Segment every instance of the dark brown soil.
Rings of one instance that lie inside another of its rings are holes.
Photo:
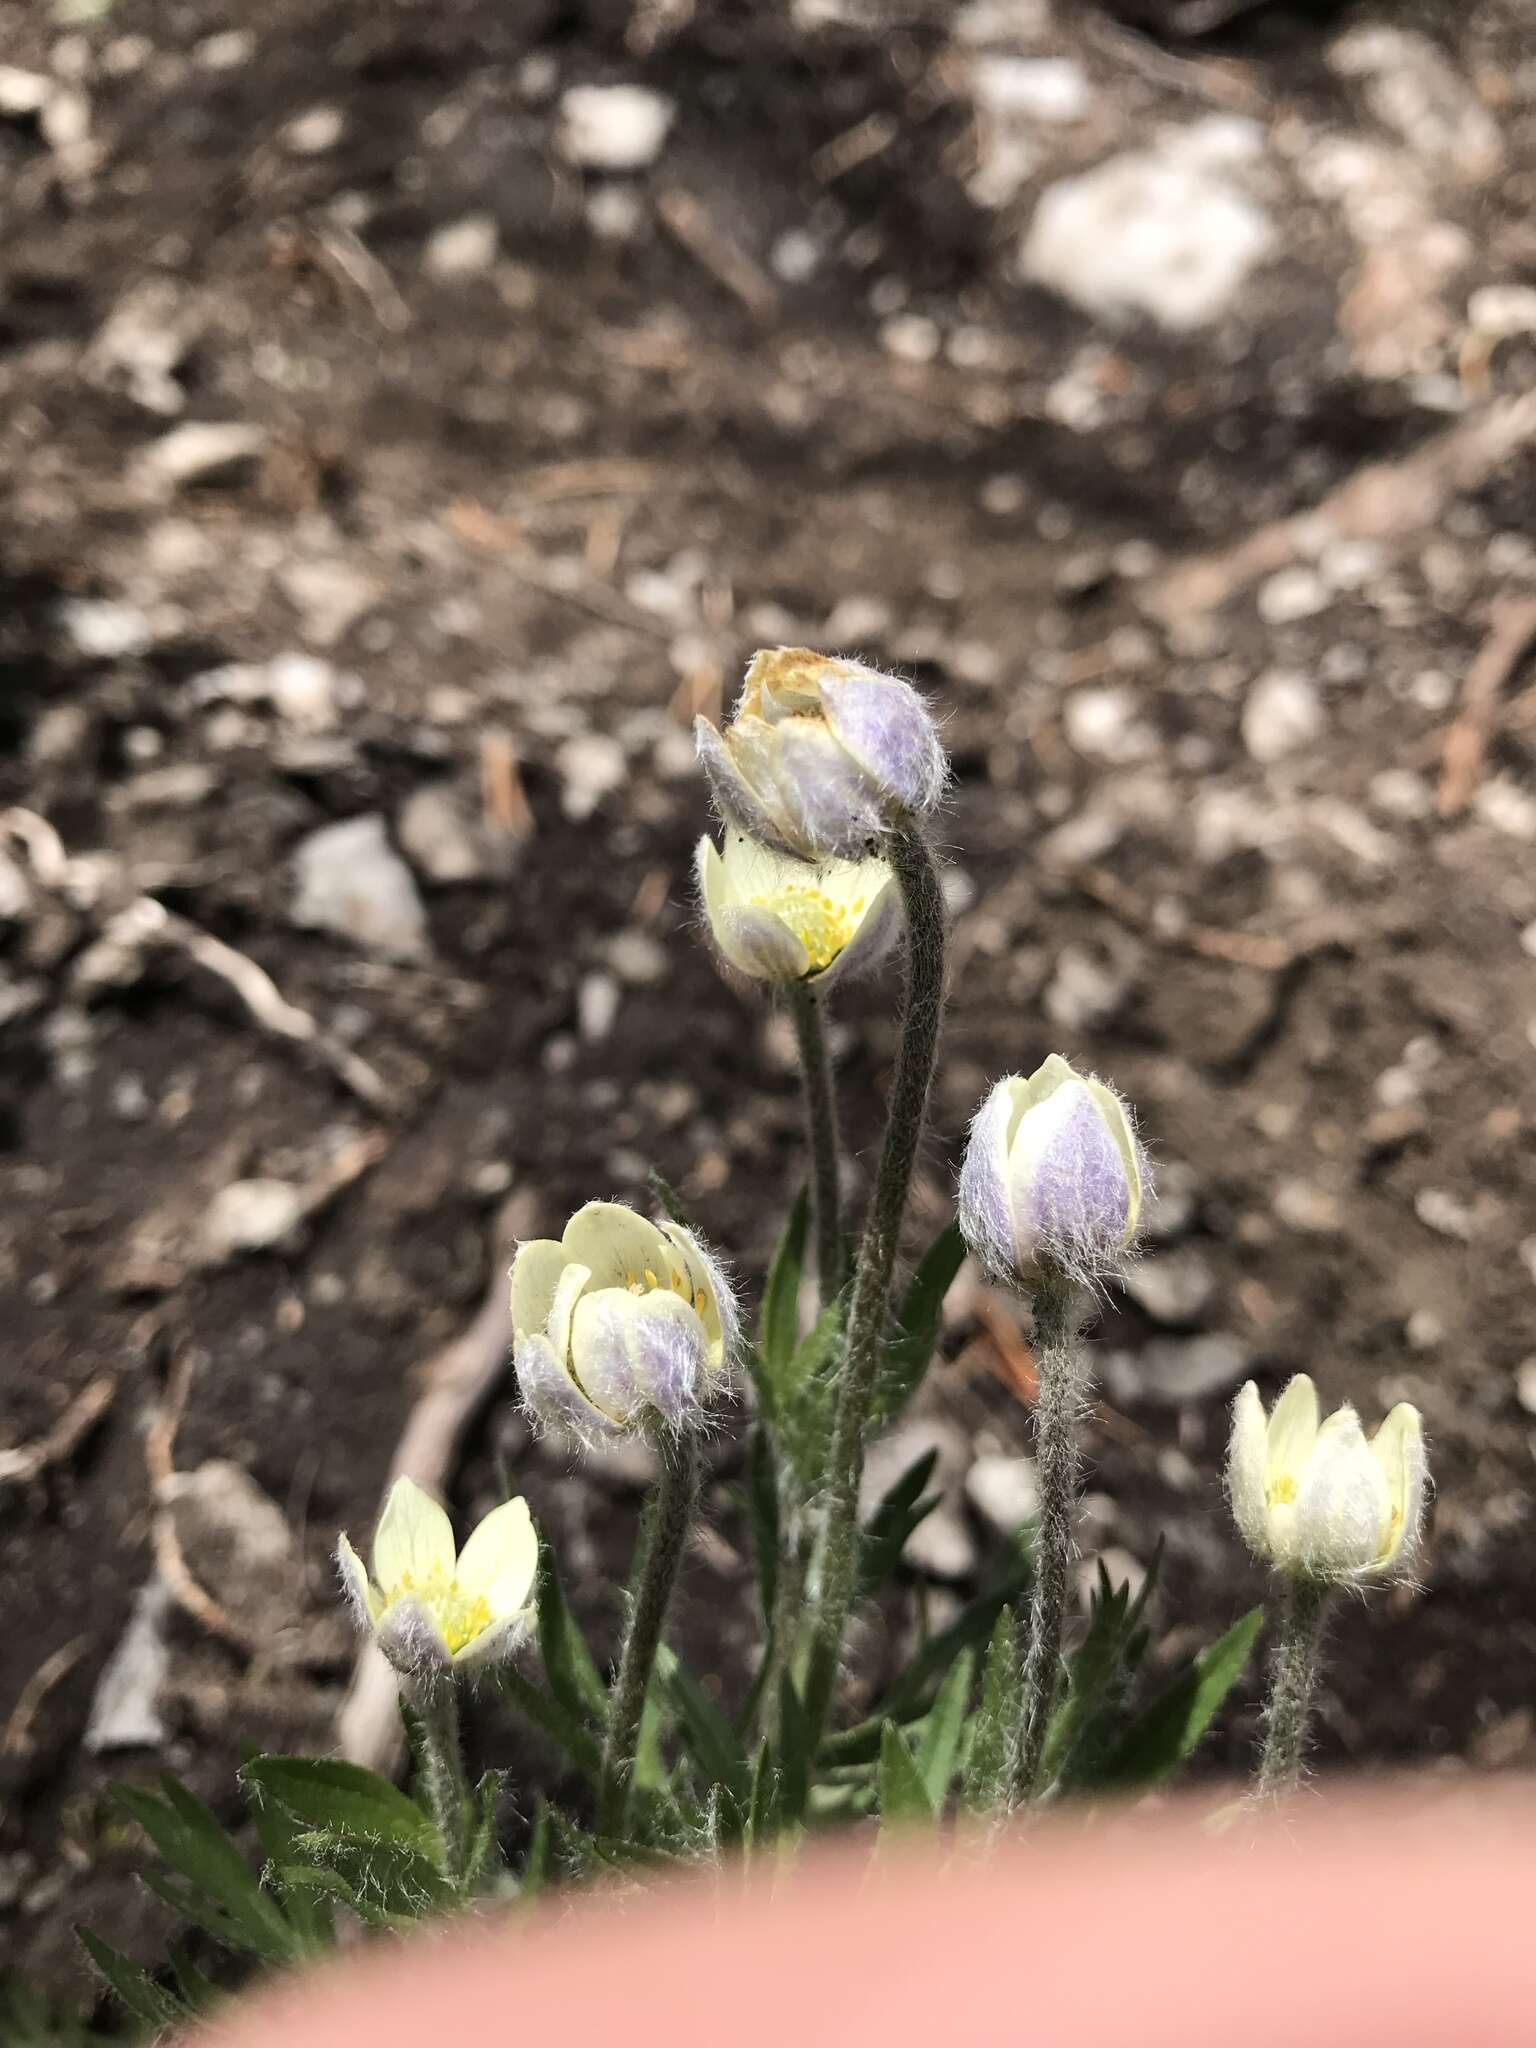
[[[1530,1518],[1536,1363],[1536,731],[1528,667],[1503,677],[1475,790],[1453,817],[1435,808],[1445,731],[1497,604],[1536,592],[1531,440],[1398,521],[1298,617],[1255,575],[1210,611],[1161,622],[1148,596],[1166,569],[1316,503],[1368,462],[1395,462],[1531,384],[1530,337],[1468,355],[1469,294],[1536,279],[1536,88],[1518,0],[1418,11],[1448,74],[1495,122],[1500,156],[1477,173],[1414,152],[1328,50],[1335,20],[1266,7],[1199,45],[1150,44],[1086,8],[1022,45],[1080,65],[1091,111],[1039,133],[1038,162],[1001,209],[972,195],[977,123],[949,8],[569,0],[119,0],[99,13],[0,0],[5,60],[86,95],[87,138],[61,147],[28,114],[0,115],[0,791],[112,866],[95,904],[42,888],[0,922],[0,1441],[32,1442],[101,1374],[117,1388],[105,1420],[40,1478],[0,1495],[0,1724],[55,1652],[73,1658],[0,1761],[4,1949],[63,1982],[78,1918],[129,1944],[148,1936],[104,1786],[168,1764],[227,1809],[242,1745],[326,1746],[351,1650],[322,1626],[301,1667],[235,1651],[176,1615],[161,1749],[92,1757],[81,1746],[97,1685],[153,1566],[145,1437],[173,1358],[197,1359],[175,1465],[233,1459],[279,1504],[303,1553],[293,1611],[326,1614],[335,1531],[366,1532],[421,1362],[465,1322],[487,1287],[491,1215],[510,1186],[529,1231],[665,1173],[755,1287],[801,1163],[787,1036],[723,990],[694,931],[689,861],[706,812],[684,739],[691,708],[715,712],[756,643],[836,644],[914,675],[943,710],[956,781],[940,832],[954,871],[955,991],[917,1220],[944,1219],[958,1138],[987,1080],[1060,1048],[1110,1076],[1137,1105],[1168,1190],[1167,1232],[1211,1284],[1182,1329],[1118,1300],[1105,1320],[1110,1418],[1095,1434],[1088,1541],[1144,1562],[1165,1535],[1171,1655],[1258,1595],[1220,1498],[1226,1400],[1248,1357],[1267,1389],[1300,1368],[1371,1418],[1400,1397],[1425,1410],[1439,1496],[1422,1585],[1340,1620],[1325,1761],[1530,1764],[1536,1657]],[[1254,123],[1276,244],[1221,323],[1189,335],[1103,328],[1020,275],[1018,236],[1047,183],[1216,115]],[[505,735],[532,818],[507,878],[421,883],[431,954],[404,967],[293,924],[292,852],[310,831],[444,783],[475,812]],[[1365,352],[1356,231],[1306,176],[1325,138],[1366,143],[1465,252],[1445,283],[1411,277],[1403,316],[1444,313],[1400,370]],[[84,1001],[72,976],[114,905],[142,890],[248,956],[383,1077],[382,1110],[255,1025],[218,978],[169,951]],[[555,1537],[579,1607],[609,1640],[637,1502],[630,1475],[573,1469],[494,1414],[455,1485],[466,1513],[492,1498],[498,1453]],[[218,1188],[249,1175],[303,1181],[350,1136],[380,1130],[383,1155],[280,1250],[197,1265],[197,1220]],[[625,79],[676,102],[663,157],[633,178],[583,177],[553,144],[561,92]],[[727,1451],[681,1624],[705,1670],[738,1685],[752,1598]],[[925,1411],[992,1451],[1023,1448],[1026,1421],[964,1286]],[[323,730],[203,687],[209,671],[308,648],[343,682]],[[894,1040],[889,987],[845,1005],[842,1063],[861,1185]],[[257,457],[156,497],[141,465],[161,435],[199,420],[264,428]],[[99,337],[149,283],[159,330],[183,327],[171,411],[149,407]],[[1242,722],[1255,679],[1278,667],[1316,684],[1320,725],[1282,758],[1254,758]],[[495,261],[455,279],[424,261],[429,236],[479,213],[495,219]],[[1232,1339],[1233,1374],[1183,1404],[1159,1386],[1199,1332]],[[114,653],[67,606],[83,597],[139,617]],[[500,1731],[520,1784],[548,1782],[549,1760]],[[1245,1706],[1209,1758],[1239,1768],[1253,1732]],[[620,747],[623,776],[592,784],[593,736]],[[861,125],[884,146],[843,170],[844,140]],[[244,27],[250,48],[216,62],[206,39]]]

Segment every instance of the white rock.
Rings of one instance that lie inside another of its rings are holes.
[[[1381,815],[1397,821],[1414,821],[1428,818],[1434,811],[1434,794],[1424,777],[1409,769],[1387,768],[1373,775],[1368,786],[1369,804]]]
[[[261,426],[235,422],[189,422],[160,437],[139,457],[135,470],[147,486],[168,489],[206,483],[224,474],[241,470],[259,456],[269,437]]]
[[[496,262],[499,244],[499,229],[494,216],[484,212],[472,214],[437,229],[427,241],[423,259],[426,271],[439,280],[452,281],[482,275]]]
[[[1089,112],[1091,97],[1087,76],[1075,59],[1057,57],[1025,58],[993,53],[976,57],[971,68],[971,91],[979,109],[994,119],[1009,120],[1020,119],[1055,124],[1079,121]]]
[[[970,1451],[969,1439],[957,1427],[937,1417],[899,1423],[888,1435],[875,1441],[866,1460],[860,1488],[861,1512],[866,1521],[885,1494],[920,1456],[932,1449],[938,1454],[926,1492],[940,1494],[939,1503],[912,1535],[903,1551],[903,1560],[914,1570],[945,1580],[965,1577],[976,1565],[976,1547],[955,1497],[955,1487],[965,1469]]]
[[[0,848],[0,923],[16,922],[26,915],[32,900],[31,887],[20,865],[4,850]]]
[[[1450,1190],[1427,1186],[1417,1192],[1414,1202],[1415,1212],[1422,1223],[1438,1233],[1464,1242],[1470,1242],[1477,1236],[1483,1213],[1476,1204],[1467,1202]]]
[[[1275,1191],[1272,1203],[1275,1215],[1286,1227],[1305,1234],[1321,1236],[1337,1235],[1344,1225],[1340,1205],[1335,1195],[1309,1182],[1296,1177],[1281,1182]]]
[[[1366,22],[1337,38],[1329,50],[1329,62],[1340,75],[1362,79],[1372,112],[1416,154],[1439,162],[1470,184],[1480,182],[1498,170],[1504,155],[1498,125],[1471,85],[1433,39],[1419,31]]]
[[[39,114],[47,103],[54,89],[54,81],[46,75],[27,71],[11,65],[0,65],[0,118],[22,119]]]
[[[1474,290],[1468,300],[1467,315],[1469,324],[1478,334],[1493,339],[1536,333],[1536,287],[1528,285],[1503,284]]]
[[[1536,841],[1536,796],[1506,774],[1484,780],[1474,798],[1474,807],[1480,819],[1507,836],[1525,843]]]
[[[1515,1369],[1517,1398],[1521,1407],[1526,1413],[1536,1415],[1536,1353],[1522,1361]]]
[[[312,156],[324,154],[336,146],[344,135],[346,123],[343,111],[335,106],[323,105],[312,108],[291,120],[283,130],[283,143],[294,154]]]
[[[1318,740],[1325,724],[1323,705],[1315,687],[1306,676],[1292,671],[1272,670],[1260,676],[1250,690],[1242,713],[1241,728],[1244,744],[1251,757],[1262,764],[1270,764]]]
[[[307,1205],[301,1188],[275,1178],[250,1178],[231,1183],[218,1191],[209,1203],[202,1220],[203,1249],[208,1257],[221,1261],[242,1252],[269,1249],[290,1237],[304,1217]]]
[[[1136,1261],[1128,1268],[1123,1281],[1124,1291],[1156,1321],[1174,1326],[1196,1322],[1212,1298],[1216,1279],[1207,1258],[1191,1246],[1177,1251]]]
[[[257,39],[248,29],[232,29],[210,34],[197,45],[193,53],[195,61],[209,71],[227,71],[237,69],[248,63],[255,53]]]
[[[1062,707],[1063,728],[1068,742],[1079,754],[1119,764],[1145,759],[1157,750],[1156,734],[1136,715],[1142,700],[1138,692],[1123,684],[1079,687],[1065,697]]]
[[[289,562],[277,573],[279,585],[300,616],[305,640],[321,649],[334,646],[379,600],[382,585],[373,577],[341,561],[333,559],[311,559]]]
[[[444,885],[505,878],[516,863],[516,843],[505,834],[495,831],[473,812],[464,796],[453,785],[439,782],[419,788],[403,803],[398,819],[398,835],[402,849],[428,880]]]
[[[1086,1031],[1104,1024],[1120,1010],[1131,988],[1132,974],[1125,965],[1081,945],[1069,944],[1059,954],[1054,975],[1042,998],[1049,1021],[1068,1032]]]
[[[57,614],[60,624],[80,653],[91,659],[111,660],[142,653],[153,643],[153,633],[146,615],[136,607],[104,600],[84,599],[67,599],[59,605]]]
[[[622,988],[616,977],[608,973],[596,972],[583,977],[577,989],[577,1021],[580,1038],[589,1043],[601,1042],[611,1034],[622,1004]]]
[[[1027,278],[1053,289],[1086,313],[1117,323],[1145,314],[1169,332],[1188,332],[1215,322],[1232,307],[1246,278],[1271,250],[1274,237],[1268,217],[1218,172],[1167,154],[1135,152],[1114,157],[1087,173],[1058,182],[1041,197],[1022,247],[1022,267]]]
[[[666,979],[671,968],[671,957],[666,947],[651,933],[637,928],[628,928],[616,934],[606,949],[610,965],[624,982],[638,986],[654,986]]]
[[[581,168],[609,172],[632,172],[646,168],[659,157],[675,115],[675,102],[650,89],[630,83],[573,86],[562,95],[556,145],[567,161]]]
[[[1275,573],[1262,584],[1257,595],[1257,608],[1262,619],[1269,624],[1289,623],[1313,616],[1327,609],[1332,600],[1328,586],[1315,570],[1302,564]]]
[[[965,1490],[970,1503],[998,1534],[1009,1538],[1037,1515],[1039,1498],[1038,1477],[1034,1461],[1027,1457],[985,1453],[974,1461],[966,1477]]]
[[[103,1670],[93,1699],[82,1743],[91,1755],[135,1748],[159,1748],[167,1734],[159,1704],[171,1661],[164,1633],[174,1605],[168,1588],[156,1572],[138,1592],[128,1625]]]
[[[302,842],[295,855],[297,886],[292,916],[297,925],[331,931],[368,952],[403,961],[423,960],[429,951],[425,913],[411,872],[389,843],[381,815],[370,813],[319,829]]]
[[[184,1555],[194,1561],[198,1577],[216,1600],[259,1637],[270,1641],[297,1619],[296,1589],[300,1578],[300,1560],[292,1532],[280,1507],[242,1466],[226,1459],[213,1459],[173,1477],[163,1495]]]
[[[611,736],[584,732],[568,740],[557,750],[555,765],[562,782],[562,807],[567,817],[578,823],[590,817],[605,797],[621,786],[627,776],[627,761],[623,748]]]
[[[1180,1407],[1227,1393],[1249,1373],[1252,1355],[1247,1345],[1229,1332],[1184,1339],[1158,1338],[1137,1353],[1115,1352],[1105,1362],[1106,1378],[1116,1399],[1128,1405],[1140,1399],[1157,1406]]]
[[[267,691],[274,708],[281,717],[308,730],[327,730],[335,724],[337,715],[337,673],[329,662],[307,654],[292,652],[275,656],[266,666]]]

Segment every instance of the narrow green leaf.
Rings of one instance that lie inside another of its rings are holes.
[[[239,1945],[268,1960],[291,1960],[302,1952],[303,1942],[210,1810],[168,1775],[161,1780],[161,1797],[135,1787],[115,1787],[117,1801],[141,1826],[165,1861],[226,1914],[237,1931]]]
[[[541,1544],[537,1594],[538,1627],[541,1652],[550,1689],[569,1716],[599,1732],[605,1727],[608,1711],[608,1696],[604,1681],[581,1632],[567,1606],[553,1553],[547,1543]]]
[[[552,1696],[510,1664],[505,1664],[497,1671],[494,1682],[504,1697],[562,1749],[579,1771],[593,1784],[597,1784],[601,1769],[601,1755],[598,1741],[581,1720],[569,1712]]]
[[[1022,1672],[1017,1619],[1013,1608],[1005,1605],[997,1616],[986,1652],[981,1699],[973,1719],[964,1775],[963,1802],[968,1812],[998,1811],[1005,1797],[1009,1757],[1022,1712]]]
[[[955,1772],[965,1728],[976,1661],[975,1650],[967,1649],[957,1658],[942,1683],[926,1721],[916,1760],[930,1803],[937,1814],[943,1812]]]
[[[285,1867],[278,1873],[285,1889],[310,1892],[345,1906],[368,1924],[381,1929],[404,1929],[414,1924],[416,1915],[400,1915],[387,1910],[374,1898],[358,1890],[333,1868],[317,1865],[297,1864]]]
[[[337,1758],[262,1756],[249,1761],[240,1776],[259,1796],[273,1800],[306,1829],[331,1831],[368,1842],[393,1842],[430,1857],[438,1845],[437,1829],[423,1809],[394,1783],[376,1772]]]
[[[235,1953],[253,1955],[263,1960],[272,1960],[267,1951],[252,1942],[243,1923],[213,1903],[207,1894],[185,1880],[172,1878],[157,1870],[144,1870],[138,1873],[138,1882],[172,1909],[178,1920],[198,1928]]]
[[[941,1233],[913,1273],[882,1359],[874,1406],[875,1426],[893,1421],[910,1400],[925,1376],[941,1327],[943,1301],[966,1256],[966,1247],[957,1222],[951,1222]]]
[[[549,1803],[541,1797],[537,1805],[528,1847],[519,1880],[519,1898],[529,1902],[538,1898],[550,1887],[555,1875],[555,1839]]]
[[[1171,1686],[1133,1723],[1107,1761],[1097,1783],[1118,1789],[1146,1788],[1167,1778],[1191,1753],[1246,1666],[1264,1621],[1262,1608],[1251,1610],[1178,1676]]]
[[[859,1591],[862,1598],[875,1591],[895,1570],[910,1535],[937,1503],[939,1495],[921,1498],[937,1463],[937,1448],[921,1453],[882,1497],[861,1534]]]
[[[106,1984],[130,2015],[157,2032],[180,2025],[190,2016],[189,2011],[178,1998],[158,1984],[141,1968],[86,1928],[76,1927],[76,1934],[91,1962]]]
[[[781,1675],[779,1694],[778,1758],[780,1778],[779,1807],[781,1829],[797,1826],[803,1822],[811,1790],[812,1768],[809,1730],[802,1701],[792,1678],[787,1672]]]
[[[753,1768],[750,1808],[745,1834],[748,1847],[762,1846],[778,1832],[778,1799],[780,1779],[771,1746],[765,1741],[759,1748]]]
[[[658,1654],[658,1669],[679,1715],[687,1751],[709,1784],[720,1786],[734,1807],[734,1826],[742,1825],[751,1808],[751,1769],[744,1749],[729,1719],[668,1649]]]
[[[777,1395],[776,1424],[780,1443],[805,1494],[812,1492],[822,1481],[832,1423],[837,1369],[843,1352],[844,1302],[837,1298],[823,1310],[784,1368]]]
[[[647,1175],[647,1184],[655,1200],[666,1212],[672,1221],[686,1229],[693,1230],[694,1226],[682,1199],[667,1179],[654,1166]]]
[[[747,1502],[753,1541],[760,1601],[765,1622],[771,1623],[774,1612],[778,1581],[780,1530],[779,1477],[772,1439],[768,1430],[760,1424],[752,1432],[749,1456]]]
[[[795,1201],[769,1269],[762,1304],[759,1348],[766,1377],[776,1389],[780,1384],[797,1346],[799,1301],[809,1222],[809,1190],[803,1186]]]
[[[263,1875],[268,1882],[276,1883],[276,1874],[283,1866],[302,1859],[297,1844],[303,1831],[302,1824],[276,1801],[250,1785],[249,1813],[267,1863]],[[311,1950],[319,1952],[330,1946],[334,1934],[329,1901],[311,1891],[291,1894],[278,1888],[284,1914]],[[246,1764],[257,1760],[254,1752],[246,1756]]]
[[[168,1948],[168,1961],[177,1986],[178,1993],[189,2010],[205,2013],[222,1999],[224,1993],[194,1962],[181,1943],[171,1943]]]
[[[937,1817],[922,1775],[904,1736],[895,1723],[887,1721],[881,1729],[879,1773],[879,1803],[882,1829],[932,1824]]]
[[[469,1848],[465,1863],[466,1878],[471,1887],[486,1882],[493,1868],[501,1864],[496,1828],[497,1807],[506,1783],[506,1774],[497,1770],[488,1770],[482,1776],[471,1796],[472,1825]]]

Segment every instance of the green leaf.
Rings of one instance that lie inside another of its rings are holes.
[[[761,1846],[778,1832],[780,1778],[771,1747],[766,1741],[760,1746],[753,1769],[750,1809],[745,1835],[748,1847]]]
[[[296,1864],[283,1868],[278,1874],[286,1889],[310,1892],[329,1901],[341,1903],[371,1926],[384,1929],[404,1929],[414,1924],[416,1915],[397,1915],[380,1905],[377,1900],[358,1890],[337,1871],[327,1866]]]
[[[964,1775],[963,1802],[969,1812],[992,1812],[1000,1809],[1006,1794],[1009,1754],[1022,1715],[1022,1676],[1017,1618],[1013,1606],[1004,1606],[997,1616],[986,1652],[981,1699],[972,1722]]]
[[[498,1668],[494,1681],[504,1697],[559,1746],[587,1779],[595,1785],[601,1775],[601,1755],[599,1743],[584,1723],[565,1709],[557,1700],[509,1663]]]
[[[936,1813],[943,1813],[959,1757],[960,1746],[965,1729],[976,1659],[974,1650],[967,1649],[956,1660],[942,1683],[926,1721],[916,1760],[930,1803]]]
[[[957,1222],[949,1223],[920,1262],[910,1282],[882,1358],[873,1411],[874,1427],[890,1422],[903,1410],[923,1380],[940,1332],[943,1301],[966,1256],[966,1247]]]
[[[938,1503],[939,1494],[922,1498],[939,1456],[936,1447],[921,1454],[886,1492],[861,1533],[859,1598],[874,1592],[895,1571],[909,1536]]]
[[[1052,1719],[1042,1764],[1043,1784],[1091,1785],[1122,1731],[1123,1707],[1148,1636],[1141,1623],[1162,1565],[1163,1547],[1160,1540],[1140,1589],[1133,1601],[1127,1584],[1113,1586],[1101,1561],[1088,1634],[1073,1660],[1066,1695]]]
[[[839,1298],[828,1305],[793,1353],[783,1372],[777,1395],[776,1425],[781,1445],[803,1490],[808,1493],[821,1484],[832,1424],[836,1375],[843,1349],[844,1304]]]
[[[747,1502],[754,1549],[760,1600],[765,1622],[772,1624],[778,1581],[780,1529],[779,1477],[771,1434],[761,1423],[752,1432],[749,1456]]]
[[[666,1212],[672,1221],[692,1232],[694,1226],[681,1198],[666,1178],[654,1166],[647,1175],[647,1184],[655,1200]]]
[[[249,1813],[267,1863],[262,1876],[275,1884],[276,1874],[284,1866],[302,1859],[297,1845],[303,1831],[301,1823],[277,1802],[251,1787]],[[311,1950],[318,1952],[330,1946],[333,1937],[333,1923],[328,1901],[312,1892],[291,1894],[279,1888],[284,1914]],[[246,1764],[256,1760],[255,1754],[247,1754]]]
[[[493,1865],[500,1865],[496,1826],[497,1807],[506,1783],[506,1774],[498,1770],[488,1770],[482,1776],[471,1796],[472,1825],[465,1869],[467,1881],[472,1887],[488,1879]]]
[[[779,1816],[781,1829],[799,1825],[803,1822],[811,1790],[812,1766],[809,1729],[803,1704],[791,1676],[786,1672],[781,1675],[779,1694],[778,1760],[780,1777]]]
[[[584,1637],[567,1607],[552,1549],[541,1543],[537,1593],[538,1628],[541,1652],[550,1688],[560,1705],[581,1724],[601,1733],[608,1716],[608,1692]]]
[[[77,1926],[76,1934],[96,1970],[130,2015],[157,2032],[180,2025],[190,2016],[189,2011],[178,1998],[158,1984],[141,1968],[87,1929]]]
[[[1192,1752],[1246,1666],[1263,1624],[1263,1608],[1252,1609],[1177,1677],[1171,1686],[1131,1725],[1107,1761],[1097,1783],[1117,1789],[1143,1789],[1165,1780]]]
[[[226,1995],[194,1962],[181,1943],[171,1943],[168,1949],[168,1960],[180,1997],[189,2009],[198,2012],[206,2012]]]
[[[118,1803],[138,1822],[166,1862],[227,1917],[231,1942],[268,1961],[287,1961],[303,1953],[303,1941],[209,1809],[170,1776],[161,1780],[161,1797],[131,1786],[114,1788]]]
[[[555,1876],[555,1840],[549,1803],[541,1797],[537,1805],[528,1847],[519,1880],[519,1898],[531,1902],[548,1890]]]
[[[936,1816],[923,1776],[902,1732],[894,1722],[886,1721],[881,1728],[879,1766],[879,1804],[882,1829],[918,1825],[932,1825]]]
[[[318,1829],[300,1838],[299,1848],[306,1861],[317,1867],[331,1870],[345,1880],[355,1894],[371,1903],[394,1924],[406,1923],[452,1904],[459,1895],[456,1883],[445,1874],[437,1857],[402,1842],[361,1838]]]
[[[670,1651],[664,1648],[658,1653],[657,1668],[678,1712],[687,1751],[708,1784],[720,1786],[736,1810],[729,1818],[737,1828],[744,1823],[751,1806],[752,1776],[748,1758],[729,1719]]]
[[[769,1269],[762,1303],[759,1348],[763,1369],[771,1387],[777,1392],[797,1346],[799,1301],[809,1222],[809,1190],[803,1186],[795,1201]]]
[[[240,1775],[259,1795],[271,1798],[306,1829],[330,1831],[367,1842],[389,1841],[430,1857],[438,1846],[437,1832],[431,1819],[415,1801],[388,1779],[364,1767],[335,1758],[261,1756],[248,1762]]]

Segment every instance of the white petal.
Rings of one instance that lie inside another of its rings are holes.
[[[847,871],[858,876],[873,870],[874,887],[856,921],[851,939],[822,973],[810,977],[814,986],[822,987],[843,976],[852,977],[873,971],[892,949],[902,933],[904,917],[899,887],[883,863],[872,862],[855,865]]]
[[[373,1544],[374,1577],[387,1602],[391,1600],[407,1579],[419,1590],[437,1573],[445,1580],[453,1577],[455,1548],[450,1519],[442,1506],[407,1476],[396,1479],[390,1491]]]
[[[535,1333],[518,1339],[513,1354],[521,1403],[537,1430],[566,1430],[584,1441],[596,1442],[614,1435],[613,1426],[588,1402],[546,1338]]]
[[[1301,1487],[1319,1432],[1319,1406],[1315,1386],[1307,1374],[1294,1375],[1276,1402],[1268,1422],[1265,1473],[1266,1490],[1271,1491],[1287,1480],[1293,1499]]]
[[[544,1329],[547,1325],[557,1285],[568,1260],[563,1247],[557,1240],[537,1239],[519,1244],[512,1266],[510,1283],[511,1317],[514,1335]]]
[[[1267,1557],[1265,1483],[1267,1421],[1256,1383],[1247,1381],[1235,1399],[1228,1463],[1228,1485],[1234,1518],[1245,1542],[1257,1556]]]
[[[1416,1408],[1401,1402],[1390,1412],[1371,1441],[1370,1449],[1387,1478],[1390,1518],[1382,1566],[1408,1566],[1417,1548],[1422,1522],[1427,1471],[1421,1419]]]
[[[568,1258],[589,1268],[593,1288],[621,1287],[642,1280],[647,1268],[658,1273],[663,1256],[663,1244],[656,1226],[631,1208],[617,1203],[589,1202],[570,1219],[561,1237]]]
[[[382,1598],[371,1583],[362,1561],[343,1531],[338,1538],[337,1562],[345,1591],[355,1611],[360,1624],[376,1622],[383,1606]]]
[[[1018,1276],[1018,1250],[1009,1198],[1007,1136],[1015,1114],[1015,1093],[1022,1085],[1017,1077],[1006,1077],[994,1085],[973,1121],[960,1172],[957,1204],[962,1232],[973,1255],[998,1278]]]
[[[581,1296],[572,1322],[570,1364],[573,1375],[586,1398],[610,1420],[624,1426],[636,1420],[645,1403],[642,1389],[637,1385],[634,1366],[627,1340],[627,1322],[639,1309],[642,1298],[621,1287],[595,1290]]]
[[[1391,1503],[1386,1475],[1370,1451],[1353,1411],[1345,1408],[1333,1414],[1321,1428],[1296,1501],[1295,1560],[1320,1576],[1352,1576],[1374,1569],[1383,1555],[1390,1519]]]
[[[739,1319],[734,1289],[727,1271],[695,1233],[669,1219],[658,1224],[659,1231],[677,1255],[693,1305],[701,1317],[708,1344],[707,1365],[712,1372],[722,1370],[735,1355],[739,1341]]]
[[[538,1541],[526,1500],[517,1497],[490,1512],[470,1535],[457,1561],[455,1576],[460,1591],[470,1600],[484,1596],[495,1622],[516,1614],[526,1606],[536,1578],[538,1563]]]
[[[672,1426],[681,1428],[696,1417],[708,1348],[703,1322],[693,1309],[675,1294],[658,1291],[634,1301],[634,1312],[624,1318],[626,1346],[632,1367],[632,1383],[644,1405],[655,1410]]]
[[[496,1621],[473,1637],[454,1654],[452,1661],[455,1670],[469,1674],[484,1671],[510,1657],[532,1630],[533,1608],[526,1606],[519,1611]]]
[[[1098,1106],[1123,1160],[1130,1197],[1130,1204],[1126,1235],[1127,1246],[1135,1238],[1140,1219],[1145,1175],[1144,1156],[1133,1127],[1127,1107],[1120,1097],[1104,1083],[1090,1076],[1085,1085]]]
[[[562,1371],[570,1372],[570,1337],[572,1321],[578,1301],[593,1279],[588,1266],[573,1262],[564,1268],[557,1284],[546,1327],[547,1337]]]

